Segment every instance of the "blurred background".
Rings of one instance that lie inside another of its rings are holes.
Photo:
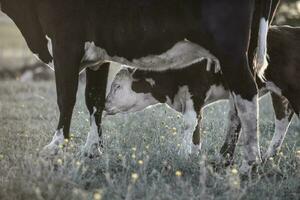
[[[22,81],[41,80],[49,80],[54,78],[53,72],[37,60],[31,53],[28,49],[26,44],[20,33],[12,21],[4,14],[0,10],[0,80],[14,79]],[[281,25],[285,24],[295,26],[300,26],[300,0],[283,0],[276,17],[274,23],[275,24]]]

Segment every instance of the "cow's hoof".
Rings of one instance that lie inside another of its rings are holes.
[[[57,130],[54,135],[51,142],[43,148],[41,152],[40,151],[40,156],[45,157],[45,158],[52,157],[56,155],[57,155],[62,152],[62,148],[64,144],[64,137],[62,129],[61,130]]]
[[[90,159],[94,158],[99,157],[102,155],[102,150],[103,146],[101,141],[97,142],[99,143],[89,143],[91,144],[87,143],[85,144],[82,151],[82,155],[85,157],[92,158]]]

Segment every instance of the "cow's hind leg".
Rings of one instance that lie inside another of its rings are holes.
[[[229,4],[224,1],[220,1],[212,6],[211,1],[206,1],[202,5],[203,16],[205,16],[207,23],[205,24],[211,34],[213,45],[211,49],[212,53],[220,60],[221,69],[225,79],[233,95],[233,101],[237,110],[238,115],[240,119],[243,132],[243,160],[239,171],[243,174],[248,174],[251,170],[253,164],[261,161],[260,152],[258,142],[258,125],[257,121],[258,117],[258,93],[256,84],[250,71],[247,54],[249,43],[251,25],[254,6],[254,1],[237,1],[233,4]],[[209,15],[213,10],[216,15]]]
[[[57,94],[57,101],[60,113],[59,121],[58,123],[57,130],[50,144],[46,146],[43,150],[43,154],[52,155],[57,154],[60,145],[63,145],[65,139],[69,139],[69,132],[73,109],[76,101],[76,95],[78,87],[78,78],[79,68],[81,60],[83,53],[83,45],[76,45],[75,42],[64,45],[64,42],[54,41],[53,52],[55,68],[55,74]]]
[[[250,72],[248,65],[248,60],[246,54],[246,49],[239,49],[239,47],[233,47],[229,45],[226,49],[232,49],[232,54],[231,56],[226,53],[225,52],[229,50],[224,50],[224,54],[222,53],[217,56],[221,60],[222,71],[226,81],[231,89],[233,102],[237,111],[238,116],[241,122],[243,133],[243,144],[243,159],[242,164],[240,168],[240,173],[247,175],[251,170],[253,164],[261,162],[261,158],[260,153],[258,142],[258,122],[257,124],[258,116],[258,102],[257,88],[254,80]]]
[[[233,101],[233,100],[231,97],[229,104],[230,102],[230,107],[228,115],[228,124],[226,130],[226,138],[224,143],[220,151],[220,152],[222,159],[225,163],[225,165],[229,165],[233,162],[233,158],[237,142],[238,142],[239,136],[241,129],[241,121],[239,117],[238,118],[238,113]],[[225,162],[224,160],[225,158]]]
[[[86,69],[86,83],[85,96],[87,109],[89,110],[90,116],[90,131],[87,137],[86,143],[85,143],[83,151],[85,156],[91,157],[99,155],[102,142],[101,136],[102,134],[101,128],[102,114],[104,108],[105,102],[106,89],[109,67],[109,63],[104,63],[106,64],[101,65],[97,71],[90,69]]]
[[[284,139],[288,128],[290,124],[294,112],[286,98],[282,96],[278,96],[277,94],[273,93],[271,93],[272,100],[275,113],[275,132],[273,136],[270,144],[267,151],[263,156],[263,160],[266,160],[271,157],[276,155],[280,149],[282,145]]]

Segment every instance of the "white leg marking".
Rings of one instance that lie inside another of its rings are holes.
[[[206,93],[204,104],[203,108],[204,107],[212,103],[222,99],[228,99],[230,94],[228,90],[225,89],[223,85],[219,85],[213,84],[215,85],[211,85],[209,90]]]
[[[194,104],[190,94],[187,86],[183,86],[183,87],[179,89],[178,95],[181,97],[177,96],[181,101],[185,99],[184,105],[181,106],[185,109],[183,109],[183,116],[185,124],[185,128],[184,133],[182,147],[183,147],[179,153],[184,155],[185,156],[186,156],[192,153],[192,149],[193,141],[192,143],[193,137],[193,133],[197,124],[197,115],[194,109]]]
[[[269,158],[275,155],[280,149],[282,145],[284,139],[287,132],[287,130],[290,124],[289,116],[287,115],[286,117],[280,120],[275,119],[275,132],[272,138],[271,142],[265,155],[263,156],[264,160]]]
[[[94,115],[93,113],[92,115],[91,118],[91,125],[90,130],[88,134],[86,142],[83,148],[83,153],[88,156],[88,157],[101,155],[101,150],[100,152],[99,146],[100,138],[98,132],[98,127],[97,127]],[[94,107],[94,113],[95,113],[96,109]]]
[[[259,78],[264,81],[265,80],[264,76],[264,72],[268,65],[267,56],[267,37],[269,25],[268,20],[264,19],[266,18],[261,18],[260,21],[259,30],[258,45],[256,54],[254,62],[254,68]]]
[[[54,135],[51,142],[43,148],[42,153],[43,155],[47,156],[51,156],[55,155],[59,152],[60,146],[61,145],[63,145],[64,141],[63,129],[59,129],[61,130],[57,130]]]
[[[245,174],[249,174],[248,173],[252,166],[251,167],[252,164],[261,162],[261,158],[260,154],[258,134],[258,125],[257,121],[258,117],[258,110],[257,95],[255,95],[252,101],[249,101],[244,99],[239,95],[237,95],[233,94],[234,99],[240,120],[241,120],[242,128],[243,155],[243,159],[242,164],[240,168],[241,173]]]

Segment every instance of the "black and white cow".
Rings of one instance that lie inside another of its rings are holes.
[[[73,108],[75,104],[78,84],[78,75],[81,70],[87,67],[86,104],[90,114],[94,116],[99,135],[101,137],[101,119],[105,98],[105,91],[110,61],[142,68],[150,68],[161,66],[172,68],[187,66],[199,61],[199,56],[197,52],[197,45],[203,46],[217,56],[222,65],[222,70],[231,91],[234,95],[234,103],[238,110],[242,122],[245,126],[244,130],[247,136],[248,144],[245,148],[246,154],[244,165],[248,166],[260,159],[257,136],[257,87],[250,73],[247,54],[249,46],[249,58],[251,62],[254,55],[254,50],[258,44],[255,69],[261,74],[266,65],[266,41],[268,26],[279,0],[172,0],[130,0],[124,1],[114,0],[0,0],[1,8],[6,14],[12,18],[22,33],[30,49],[42,60],[55,70],[57,97],[60,114],[57,130],[50,145],[46,146],[46,150],[55,153],[65,137],[69,139],[69,132]],[[88,137],[85,147],[85,152],[91,156],[100,145],[100,137],[94,138]],[[183,47],[177,43],[186,40],[191,42]],[[249,40],[251,34],[251,43]]]
[[[231,98],[230,91],[224,76],[220,72],[216,72],[207,68],[207,63],[202,62],[181,69],[161,71],[161,72],[127,68],[122,69],[116,76],[112,84],[111,89],[108,95],[105,108],[108,114],[124,113],[138,111],[157,103],[165,103],[177,111],[182,113],[186,124],[185,128],[183,144],[187,147],[186,152],[191,154],[192,148],[197,151],[200,149],[200,131],[202,114],[201,112],[202,108],[219,100],[227,99]],[[269,48],[270,63],[265,72],[266,83],[259,81],[260,94],[264,95],[269,92],[271,93],[275,115],[275,132],[269,147],[263,158],[265,159],[274,156],[281,146],[293,115],[295,112],[299,118],[300,104],[300,59],[299,55],[300,45],[300,28],[284,27],[271,27],[268,40]],[[241,128],[244,128],[235,106],[231,104],[228,118],[229,122],[226,140],[221,150],[221,155],[231,162],[233,158],[234,151],[239,135]],[[213,54],[210,58],[214,59]]]

